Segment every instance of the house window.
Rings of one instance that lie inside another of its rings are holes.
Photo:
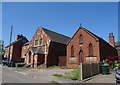
[[[34,45],[37,46],[38,45],[38,41],[39,41],[37,37],[34,42]]]
[[[42,44],[42,39],[43,41],[42,36],[40,36],[39,43],[40,47]]]
[[[74,57],[74,46],[72,46],[71,49],[71,57]]]
[[[40,35],[40,31],[38,29],[37,34],[38,35]]]
[[[23,43],[26,43],[26,40],[23,40]]]
[[[93,56],[93,46],[90,42],[89,47],[89,55],[92,56]]]
[[[79,37],[79,44],[83,44],[83,36],[81,34]]]

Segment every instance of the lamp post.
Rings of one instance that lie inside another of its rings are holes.
[[[11,26],[10,38],[9,47],[8,57],[8,61],[10,61],[11,54],[10,56],[11,45],[12,35],[13,26]]]

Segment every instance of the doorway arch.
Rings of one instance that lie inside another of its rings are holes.
[[[79,53],[79,63],[83,63],[84,61],[84,54],[82,50],[80,50]]]

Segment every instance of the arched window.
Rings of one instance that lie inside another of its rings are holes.
[[[45,52],[48,52],[48,42],[46,42],[45,47]]]
[[[89,55],[93,55],[93,46],[90,42],[89,47]]]
[[[84,61],[84,55],[82,50],[80,50],[79,55],[79,63],[83,63]]]
[[[34,42],[34,45],[37,46],[38,45],[38,41],[39,41],[37,37]]]
[[[72,46],[71,49],[71,57],[74,57],[74,46]]]
[[[83,36],[81,34],[79,37],[79,44],[83,44]]]
[[[42,45],[42,39],[43,41],[42,36],[40,36],[39,43],[39,45]]]

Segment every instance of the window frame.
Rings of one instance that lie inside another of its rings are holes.
[[[93,47],[92,43],[90,43],[88,48],[89,56],[93,56],[94,52],[93,54]]]
[[[83,44],[83,36],[84,35],[80,34],[79,39],[79,44]]]
[[[71,49],[71,57],[75,57],[74,54],[74,46],[72,44]]]
[[[43,38],[40,34],[39,42],[39,46],[42,46],[43,44]],[[40,42],[41,42],[41,43],[40,44]]]
[[[37,38],[35,38],[34,42],[34,46],[38,46],[39,43],[39,39]],[[37,40],[37,45],[36,43]]]

